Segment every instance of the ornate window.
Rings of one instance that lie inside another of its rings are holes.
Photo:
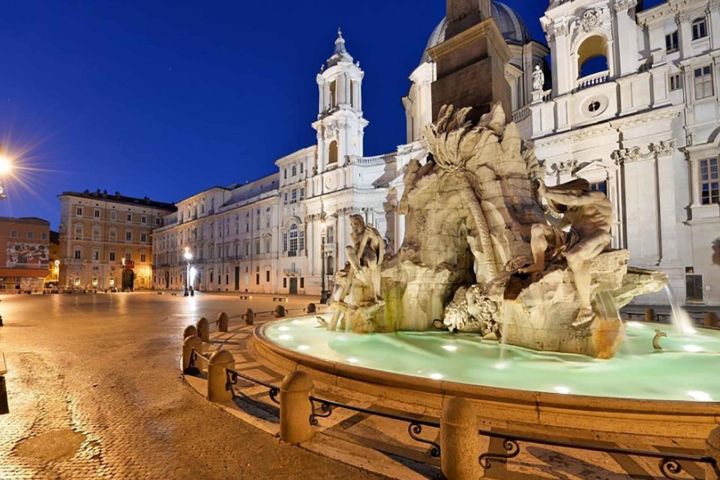
[[[670,91],[674,91],[682,89],[682,75],[679,73],[670,76]]]
[[[113,242],[117,241],[117,231],[115,228],[111,228],[109,231],[109,239],[112,243]]]
[[[297,168],[295,164],[293,164],[291,168],[291,176],[293,176],[293,177],[297,175]]]
[[[289,256],[296,256],[298,251],[299,241],[299,235],[298,226],[293,223],[290,227],[288,234],[288,252]]]
[[[671,53],[677,51],[679,47],[679,42],[678,31],[676,30],[670,34],[666,35],[665,39],[666,41],[666,52]]]
[[[714,95],[713,80],[713,73],[712,66],[709,65],[704,67],[695,69],[694,72],[695,100],[699,100],[710,97]]]
[[[708,159],[700,160],[699,164],[700,172],[700,186],[701,202],[703,205],[707,205],[720,203],[720,178],[718,168],[718,157]]]
[[[697,40],[703,38],[707,36],[707,24],[705,18],[698,18],[693,21],[692,26],[692,39]]]

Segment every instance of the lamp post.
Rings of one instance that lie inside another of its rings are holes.
[[[184,296],[188,296],[190,291],[191,285],[190,286],[191,278],[190,280],[191,274],[191,261],[193,257],[189,247],[185,247],[183,256],[187,263],[186,272],[186,279],[185,283]]]
[[[326,273],[325,266],[326,262],[325,258],[326,232],[326,223],[324,215],[321,219],[321,291],[320,304],[327,304],[330,295],[326,288]]]
[[[7,195],[5,191],[5,186],[4,181],[6,177],[12,173],[13,167],[13,161],[11,157],[7,154],[5,152],[2,146],[0,144],[0,200],[6,199]]]

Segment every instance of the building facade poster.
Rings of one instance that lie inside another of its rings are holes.
[[[10,268],[25,267],[47,268],[49,264],[49,250],[47,244],[19,242],[8,242],[6,249],[6,267]]]

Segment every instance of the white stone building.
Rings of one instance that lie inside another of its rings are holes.
[[[632,265],[665,270],[680,301],[720,305],[720,268],[712,263],[713,243],[720,235],[720,193],[717,161],[720,149],[720,0],[673,0],[642,11],[636,0],[577,0],[552,2],[542,20],[552,57],[552,89],[533,93],[534,101],[521,116],[530,115],[537,156],[546,161],[548,183],[562,182],[577,176],[588,179],[595,188],[606,192],[615,207],[614,247],[630,249]],[[659,296],[645,301],[667,301]]]
[[[190,267],[195,274],[194,287],[206,291],[266,292],[320,294],[324,274],[328,289],[334,272],[345,265],[345,245],[350,244],[348,214],[359,213],[385,236],[390,247],[396,243],[396,228],[387,220],[391,213],[386,201],[391,181],[399,176],[398,164],[394,154],[375,157],[363,157],[364,130],[368,123],[362,112],[362,84],[364,73],[346,49],[344,37],[339,33],[333,54],[317,77],[319,93],[319,114],[313,126],[317,132],[317,143],[275,161],[280,172],[241,186],[215,187],[177,203],[178,212],[165,218],[164,225],[153,233],[154,287],[161,289],[180,289],[185,285],[189,264],[183,257],[185,250],[192,254]]]

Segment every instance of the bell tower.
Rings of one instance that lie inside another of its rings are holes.
[[[317,133],[318,157],[318,168],[320,172],[344,165],[349,158],[363,156],[364,129],[370,123],[363,117],[362,104],[362,84],[364,73],[347,50],[342,32],[339,28],[333,54],[322,67],[317,79],[319,94],[319,112],[317,121],[312,124]]]

